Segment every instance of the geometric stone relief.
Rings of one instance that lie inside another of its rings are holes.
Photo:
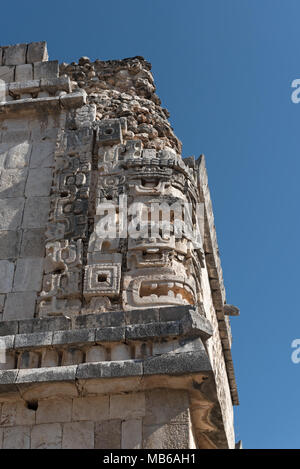
[[[120,295],[121,263],[115,264],[111,263],[111,264],[104,263],[102,264],[97,264],[89,265],[85,267],[84,287],[84,294],[86,298],[97,296],[105,296],[112,297]]]
[[[195,280],[191,277],[190,279],[170,274],[158,275],[156,270],[150,271],[148,275],[146,271],[141,270],[140,275],[136,278],[132,278],[125,276],[124,285],[124,292],[123,290],[125,309],[159,306],[182,305],[195,304],[197,299]],[[138,270],[134,272],[137,274]]]
[[[62,314],[78,314],[82,306],[83,267],[83,240],[87,238],[88,228],[88,218],[92,155],[93,133],[91,129],[81,129],[70,131],[66,131],[57,142],[56,151],[54,157],[54,174],[52,187],[51,206],[50,216],[46,231],[46,256],[44,266],[43,288],[40,294],[38,311],[40,316]]]

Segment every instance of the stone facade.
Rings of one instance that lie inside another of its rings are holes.
[[[0,421],[2,434],[2,448],[63,449],[142,449],[154,449],[158,447],[165,449],[175,449],[179,447],[185,449],[196,447],[192,431],[188,392],[169,389],[163,394],[158,390],[125,394],[108,394],[104,396],[55,398],[41,399],[36,406],[26,404],[23,400],[2,403]]]
[[[234,448],[233,405],[239,404],[231,356],[231,336],[229,315],[238,315],[238,309],[226,304],[226,300],[204,158],[181,158],[181,146],[168,121],[168,111],[162,108],[156,94],[150,64],[141,57],[105,62],[82,57],[78,63],[67,64],[49,61],[46,44],[42,42],[0,47],[0,342],[6,351],[6,361],[0,365],[0,448],[165,448]]]

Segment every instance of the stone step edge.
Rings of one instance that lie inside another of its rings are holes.
[[[212,336],[213,332],[211,324],[205,317],[200,315],[194,311],[188,311],[181,320],[161,322],[151,322],[147,324],[136,324],[120,326],[96,328],[77,329],[58,331],[34,332],[34,333],[10,335],[2,336],[0,342],[1,347],[7,350],[13,350],[61,345],[81,344],[102,342],[123,342],[127,340],[139,340],[143,341],[152,339],[174,337],[182,337],[191,338],[200,337],[205,340]]]
[[[74,382],[79,380],[83,380],[105,378],[118,378],[153,375],[176,375],[191,374],[205,372],[212,373],[212,369],[208,355],[203,346],[203,349],[191,352],[181,353],[176,353],[172,352],[149,358],[139,360],[135,359],[119,361],[102,362],[86,363],[82,364],[57,367],[26,369],[6,370],[0,371],[0,393],[4,393],[14,391],[18,391],[18,385],[24,385],[41,383],[62,382]]]
[[[60,96],[53,97],[33,98],[29,98],[12,101],[0,102],[0,115],[6,115],[12,113],[24,111],[34,111],[40,108],[47,110],[68,109],[80,107],[86,103],[86,93],[82,90]]]

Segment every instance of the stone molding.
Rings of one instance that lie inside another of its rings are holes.
[[[204,238],[204,244],[205,260],[207,265],[212,296],[213,301],[218,321],[219,332],[223,350],[232,399],[233,405],[239,405],[239,401],[231,351],[231,347],[232,339],[229,318],[224,312],[224,306],[226,303],[226,298],[221,263],[220,259],[213,213],[212,206],[208,184],[208,180],[204,155],[201,155],[198,161],[199,175],[199,183],[201,198],[204,203],[205,211],[205,220],[204,227],[205,231]]]

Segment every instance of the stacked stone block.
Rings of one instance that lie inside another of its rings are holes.
[[[2,80],[6,83],[17,82],[26,82],[36,80],[58,77],[59,69],[57,61],[48,62],[48,57],[47,46],[45,42],[38,42],[40,43],[21,44],[3,47],[0,47],[0,80]]]
[[[0,190],[0,270],[1,274],[0,289],[3,305],[2,309],[3,319],[8,320],[22,317],[27,318],[34,317],[36,297],[41,288],[41,276],[43,268],[44,248],[44,233],[50,206],[50,195],[52,172],[51,166],[54,143],[49,138],[49,134],[55,134],[55,129],[50,121],[46,128],[37,135],[40,129],[30,122],[13,123],[13,128],[8,120],[1,123],[0,146],[1,163]],[[46,152],[47,162],[43,162],[41,158]]]
[[[144,392],[138,392],[127,395],[119,394],[110,394],[105,396],[51,399],[42,399],[28,406],[21,400],[12,403],[8,402],[0,405],[0,448],[5,449],[136,449],[154,449],[158,447],[163,449],[190,448],[195,444],[191,429],[189,413],[187,409],[188,403],[188,395],[186,391],[171,390],[165,391],[162,395],[162,389]]]

